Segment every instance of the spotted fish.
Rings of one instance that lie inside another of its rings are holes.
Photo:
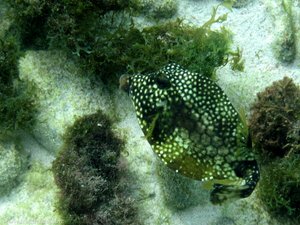
[[[259,179],[259,172],[257,163],[251,150],[251,143],[244,117],[237,112],[221,88],[210,79],[198,73],[192,73],[175,64],[170,64],[157,72],[146,75],[139,74],[130,76],[124,75],[120,78],[120,87],[128,92],[132,99],[140,125],[148,141],[155,152],[169,168],[184,176],[203,181],[212,181],[212,188],[210,199],[213,204],[220,204],[228,200],[248,197],[253,191]]]

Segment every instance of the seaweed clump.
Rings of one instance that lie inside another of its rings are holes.
[[[141,30],[137,29],[133,23],[129,28],[119,27],[113,32],[103,32],[94,44],[93,50],[88,53],[84,52],[79,56],[85,59],[85,64],[89,68],[95,68],[95,73],[104,75],[105,78],[113,74],[136,73],[149,73],[157,71],[162,67],[171,62],[179,64],[192,71],[202,72],[205,75],[213,78],[217,67],[230,63],[232,68],[243,71],[243,62],[240,51],[234,52],[230,49],[232,38],[230,31],[222,27],[218,30],[212,30],[211,27],[213,23],[220,23],[226,20],[227,15],[217,16],[217,8],[214,8],[211,18],[204,24],[200,27],[196,27],[185,24],[179,19],[147,27]]]
[[[289,140],[289,136],[293,136],[292,133],[293,127],[300,118],[300,88],[295,84],[291,78],[285,77],[282,80],[274,82],[270,87],[268,87],[262,92],[257,94],[257,100],[253,105],[251,109],[252,113],[249,123],[254,143],[255,143],[258,154],[263,160],[267,160],[278,157],[284,157],[292,149]]]
[[[300,88],[295,84],[291,78],[285,77],[281,80],[275,82],[269,87],[257,95],[258,98],[252,107],[252,114],[250,120],[250,127],[257,155],[261,162],[261,179],[258,190],[258,195],[267,209],[272,215],[280,220],[285,220],[296,221],[297,225],[300,221],[300,194],[299,190],[300,184],[300,177],[299,173],[300,165],[300,125]]]
[[[200,72],[213,78],[215,69],[220,66],[230,63],[233,69],[243,70],[243,61],[239,50],[235,52],[231,50],[232,36],[230,32],[223,27],[217,30],[210,29],[212,25],[226,20],[228,14],[217,16],[217,8],[213,9],[211,18],[201,27],[196,27],[185,24],[179,19],[162,23],[142,29],[137,28],[131,15],[132,8],[134,4],[127,1],[74,1],[70,0],[64,1],[48,1],[40,0],[33,3],[24,0],[20,1],[7,1],[12,9],[11,17],[16,17],[13,27],[19,35],[23,48],[54,49],[66,50],[83,68],[88,70],[103,81],[117,84],[120,75],[126,73],[147,73],[156,71],[167,64],[173,62],[179,64],[192,71]],[[37,29],[32,29],[36,23]],[[115,4],[107,4],[110,2],[115,2]]]
[[[64,224],[80,225],[87,224],[102,224],[106,225],[117,224],[138,224],[135,207],[132,200],[128,195],[126,175],[125,169],[121,166],[120,155],[125,143],[113,133],[111,121],[103,114],[100,112],[80,118],[76,120],[73,126],[68,129],[64,138],[64,144],[53,164],[53,170],[56,183],[60,189],[58,206],[57,207],[64,220]]]

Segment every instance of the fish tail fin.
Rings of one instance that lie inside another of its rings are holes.
[[[240,162],[237,166],[235,170],[237,176],[242,178],[244,182],[243,183],[245,184],[239,185],[232,185],[214,184],[213,189],[210,196],[210,201],[214,204],[221,204],[227,201],[233,200],[241,198],[245,198],[251,195],[259,179],[259,173],[258,166],[256,162],[257,161],[251,160],[253,161],[248,161]]]

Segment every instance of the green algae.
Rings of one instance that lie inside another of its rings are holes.
[[[69,53],[84,68],[105,82],[112,82],[116,84],[119,76],[125,73],[152,72],[166,64],[172,62],[178,63],[193,71],[201,71],[209,77],[213,77],[216,67],[222,66],[230,62],[233,69],[243,70],[243,62],[239,49],[236,53],[231,50],[232,34],[224,27],[214,30],[210,27],[216,23],[220,23],[226,20],[227,15],[217,16],[217,7],[213,9],[211,18],[201,27],[187,25],[180,19],[165,22],[141,29],[136,28],[131,11],[134,3],[130,6],[120,1],[113,7],[105,1],[98,3],[87,1],[77,1],[75,5],[74,1],[58,1],[52,4],[42,0],[31,3],[22,0],[20,5],[16,1],[9,2],[12,9],[11,17],[15,18],[11,29],[19,35],[23,49],[62,49]],[[174,8],[175,1],[164,1],[158,8],[156,18],[165,15],[165,10]],[[28,32],[33,29],[36,32]],[[36,25],[37,29],[31,28]]]
[[[300,211],[300,206],[299,208],[300,200],[299,188],[300,186],[300,177],[298,172],[300,168],[300,158],[299,154],[293,154],[288,157],[280,159],[275,160],[266,166],[262,170],[262,178],[259,186],[258,193],[259,196],[269,212],[280,221],[294,221],[294,224],[299,223],[300,219],[299,213]]]
[[[3,136],[7,135],[8,133],[12,133],[19,128],[29,128],[33,125],[34,121],[35,106],[34,98],[32,95],[34,87],[31,83],[26,84],[20,81],[19,77],[18,66],[18,60],[22,55],[19,44],[18,39],[12,35],[8,34],[1,37],[0,35],[0,103],[0,124],[1,130],[0,135]]]

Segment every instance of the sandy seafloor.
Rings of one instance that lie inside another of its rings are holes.
[[[175,210],[167,207],[162,199],[162,191],[156,171],[157,159],[146,140],[144,139],[128,96],[119,91],[113,96],[108,96],[100,90],[91,94],[94,90],[80,91],[88,81],[78,81],[74,78],[67,77],[65,82],[72,81],[66,89],[62,91],[60,74],[67,75],[77,68],[75,64],[66,61],[63,54],[55,53],[29,51],[20,61],[20,75],[23,80],[32,80],[46,89],[57,85],[55,93],[64,93],[69,105],[65,105],[50,94],[45,97],[50,110],[42,111],[40,120],[49,120],[38,127],[33,135],[23,135],[23,143],[27,151],[31,154],[32,168],[26,172],[24,181],[7,196],[0,198],[0,225],[55,225],[61,222],[54,209],[56,188],[49,168],[55,154],[46,147],[52,145],[51,149],[60,147],[60,136],[66,126],[73,123],[75,115],[81,115],[99,108],[116,114],[120,119],[117,125],[117,130],[127,134],[127,156],[129,168],[136,176],[135,196],[153,196],[139,200],[139,212],[147,225],[165,224],[178,225],[273,225],[280,224],[265,211],[256,197],[255,191],[249,198],[228,203],[221,206],[214,206],[209,201],[209,192],[201,188],[201,183],[197,184],[200,203],[183,210]],[[280,29],[277,14],[276,7],[269,2],[273,1],[255,0],[242,8],[234,9],[230,12],[225,8],[219,7],[218,14],[229,13],[227,21],[221,24],[233,31],[234,45],[242,48],[245,61],[245,72],[234,72],[227,66],[217,69],[218,83],[225,91],[235,104],[244,106],[249,113],[249,106],[255,99],[256,93],[262,90],[273,82],[287,76],[293,78],[296,83],[300,84],[299,58],[292,65],[284,65],[275,59],[272,49],[272,45]],[[180,0],[178,16],[184,18],[184,21],[194,25],[201,25],[210,18],[212,7],[217,5],[220,1]],[[42,72],[51,77],[49,82],[42,82],[43,76]],[[62,105],[69,110],[59,111]],[[89,95],[82,100],[82,94]],[[55,63],[58,57],[61,63]],[[112,102],[108,108],[106,102]],[[97,106],[88,106],[89,103]],[[32,180],[32,176],[37,178]]]

